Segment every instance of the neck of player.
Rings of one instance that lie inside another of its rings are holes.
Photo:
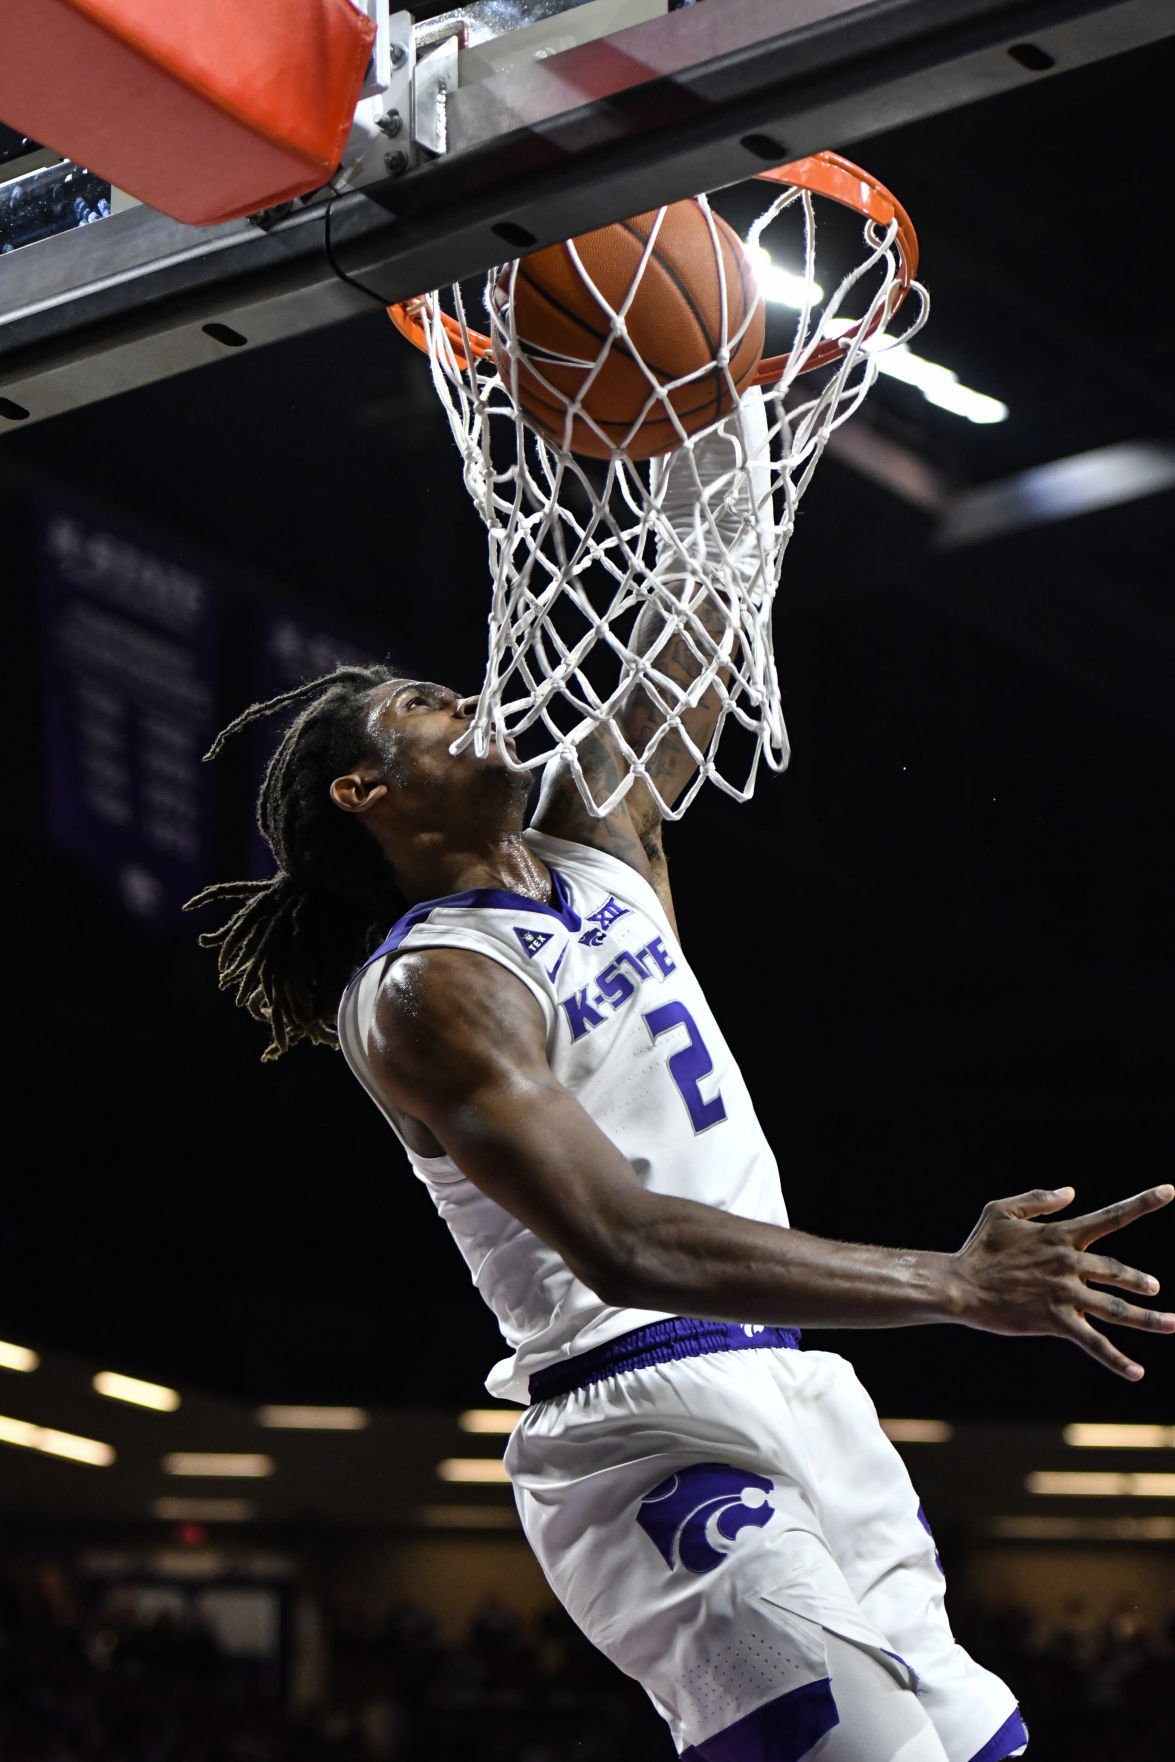
[[[479,836],[471,827],[456,835],[438,829],[422,830],[383,841],[384,852],[395,871],[401,889],[409,905],[477,889],[492,889],[510,892],[541,903],[549,903],[554,895],[550,872],[525,842],[521,828]]]

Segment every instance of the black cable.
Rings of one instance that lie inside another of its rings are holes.
[[[326,205],[324,236],[324,248],[329,265],[338,278],[377,303],[386,311],[389,303],[385,297],[359,281],[342,268],[335,255],[331,230],[331,224],[333,207],[340,194],[346,192],[333,191]]]

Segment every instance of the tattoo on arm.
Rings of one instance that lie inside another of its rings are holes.
[[[542,830],[583,843],[610,854],[645,873],[643,826],[639,825],[628,807],[637,791],[647,801],[647,792],[635,785],[616,810],[602,818],[591,813],[568,767],[560,760],[550,782],[544,778],[543,794],[535,824]],[[610,731],[602,727],[589,732],[578,745],[579,762],[590,793],[596,801],[605,800],[621,782],[624,773],[620,752]]]

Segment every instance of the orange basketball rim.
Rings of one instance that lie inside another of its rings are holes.
[[[832,152],[823,152],[756,174],[761,179],[815,193],[853,210],[885,231],[896,223],[895,242],[899,258],[898,273],[889,298],[873,317],[818,345],[804,364],[805,373],[843,356],[863,331],[866,337],[891,320],[903,303],[916,276],[920,253],[916,233],[907,211],[881,182],[846,158]],[[423,295],[389,305],[388,313],[395,327],[421,351],[429,352],[424,319],[430,296]],[[467,369],[466,341],[477,359],[492,355],[492,339],[477,331],[463,328],[454,317],[442,311],[439,317],[453,347],[456,367]],[[762,359],[752,382],[764,387],[780,379],[791,356],[784,354]]]

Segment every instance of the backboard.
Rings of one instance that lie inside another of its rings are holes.
[[[58,155],[0,129],[0,433],[351,316],[485,269],[524,250],[699,191],[720,189],[770,165],[828,148],[851,148],[875,134],[1159,40],[1175,32],[1170,0],[687,0],[479,0],[458,8],[423,1],[411,11],[389,12],[387,0],[364,0],[377,28],[376,47],[343,159],[330,185],[270,212],[210,227],[189,227],[133,201]]]

